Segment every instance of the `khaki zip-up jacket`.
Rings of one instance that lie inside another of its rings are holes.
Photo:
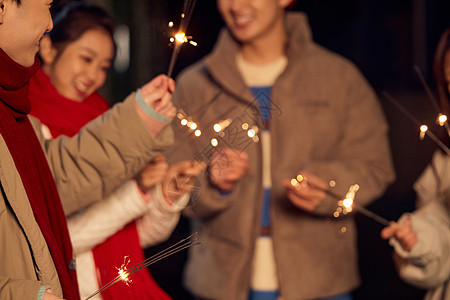
[[[373,90],[355,66],[345,59],[313,43],[305,14],[287,14],[286,25],[288,36],[287,54],[288,65],[272,87],[272,94],[266,96],[271,103],[271,201],[270,212],[274,252],[282,300],[323,298],[351,291],[360,284],[356,240],[356,229],[352,214],[342,218],[333,218],[338,201],[329,195],[313,213],[307,213],[293,206],[287,198],[282,180],[294,178],[300,170],[309,170],[328,182],[333,180],[336,184],[332,192],[344,197],[350,186],[356,183],[361,186],[355,198],[358,204],[364,206],[383,194],[387,186],[394,178],[387,133],[388,129],[383,112]],[[200,182],[200,187],[192,197],[194,203],[185,213],[194,219],[203,243],[191,249],[185,273],[185,285],[198,297],[208,299],[247,300],[249,290],[252,256],[260,225],[262,198],[262,166],[261,143],[254,143],[240,125],[245,124],[262,128],[259,107],[250,90],[245,84],[236,65],[236,55],[240,47],[225,29],[211,54],[187,69],[178,77],[175,99],[191,120],[197,123],[203,134],[198,138],[193,136],[194,132],[176,122],[176,145],[171,154],[180,159],[193,157],[207,161],[216,148],[227,147],[247,152],[251,166],[249,171],[236,185],[230,194],[221,194],[209,184],[206,175]],[[232,121],[222,136],[212,130],[213,124],[226,119]],[[211,138],[218,139],[218,147],[211,147]]]
[[[40,138],[56,182],[65,213],[68,215],[83,207],[105,198],[111,191],[133,176],[158,153],[164,151],[173,141],[173,135],[170,126],[165,128],[155,137],[136,112],[134,93],[123,102],[113,107],[110,111],[91,122],[82,129],[79,134],[72,138],[63,137],[45,142]],[[44,238],[35,220],[22,182],[3,138],[0,135],[0,180],[3,190],[0,196],[0,300],[36,300],[41,285],[48,285],[61,298],[62,293],[57,273]],[[31,119],[36,132],[40,136],[40,125],[36,119]]]

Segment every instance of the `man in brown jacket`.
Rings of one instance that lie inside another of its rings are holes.
[[[45,32],[51,30],[52,22],[49,10],[51,3],[46,0],[0,0],[0,299],[5,300],[43,299],[48,300],[65,298],[71,300],[79,299],[71,247],[64,213],[57,190],[64,194],[64,210],[68,214],[103,198],[120,184],[134,175],[149,161],[169,145],[173,138],[170,128],[166,126],[176,112],[171,102],[174,83],[165,76],[158,77],[142,88],[137,94],[133,93],[128,99],[88,125],[74,139],[60,138],[41,145],[27,116],[30,110],[30,103],[27,96],[29,79],[40,68],[36,57],[39,41]]]
[[[251,0],[243,1],[217,0],[218,8],[226,24],[212,53],[183,72],[177,80],[175,98],[187,115],[203,131],[199,138],[191,136],[193,132],[177,122],[175,142],[190,146],[180,151],[175,146],[174,153],[178,158],[195,157],[209,162],[209,173],[202,178],[200,200],[184,213],[195,219],[194,224],[204,242],[201,246],[191,249],[185,273],[185,284],[194,295],[202,299],[284,299],[351,299],[351,291],[360,284],[357,262],[356,229],[352,215],[334,218],[338,200],[323,190],[331,189],[334,194],[344,197],[350,186],[356,183],[360,186],[355,202],[363,206],[380,196],[394,177],[387,135],[387,125],[381,108],[371,87],[351,62],[313,43],[305,14],[284,12],[291,0]],[[259,138],[250,139],[256,131]],[[291,182],[299,174],[298,181]]]

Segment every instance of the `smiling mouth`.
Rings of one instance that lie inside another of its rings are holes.
[[[236,17],[234,18],[234,22],[239,25],[242,25],[247,23],[251,21],[252,19],[252,17],[250,16],[242,16],[240,17]]]

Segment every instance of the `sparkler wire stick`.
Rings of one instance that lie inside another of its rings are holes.
[[[440,107],[438,102],[436,98],[432,92],[423,75],[423,74],[420,69],[417,65],[414,65],[414,68],[419,78],[434,106],[438,114],[439,112],[440,114]],[[449,122],[443,122],[443,124],[447,130],[447,132],[450,136],[450,127],[448,123]]]
[[[353,201],[351,206],[355,208],[355,210],[356,210],[367,217],[383,225],[388,226],[390,225],[390,222],[386,219],[361,206],[357,204]],[[338,200],[341,200],[346,198],[339,195],[328,189],[323,188],[310,183],[311,182],[307,181],[305,182],[311,187],[322,191],[334,198]]]
[[[185,34],[186,31],[188,26],[195,6],[196,0],[185,0],[184,2],[182,16],[182,20],[181,20],[178,33],[181,34]],[[177,58],[181,48],[182,43],[184,42],[178,41],[175,37],[175,43],[171,58],[169,65],[168,74],[167,72],[168,77],[171,77],[175,64]]]
[[[432,101],[433,105],[437,111],[438,113],[440,110],[440,108],[438,102],[431,91],[420,69],[417,65],[414,65],[414,68],[419,78],[427,93],[429,97]]]
[[[130,275],[135,273],[142,269],[147,267],[152,264],[178,252],[193,246],[200,244],[202,242],[197,240],[197,232],[187,237],[172,245],[152,256],[137,264],[129,269],[124,270],[122,269],[122,273],[119,273],[119,275],[95,292],[90,295],[83,300],[88,300],[115,284],[123,279],[123,274],[127,277]]]
[[[413,122],[419,126],[423,125],[420,122],[392,97],[391,95],[386,92],[384,92],[384,96],[393,104],[403,113]],[[432,140],[434,142],[448,155],[450,155],[450,150],[434,133],[427,129],[426,136],[429,136]]]
[[[390,222],[386,219],[361,206],[353,202],[353,206],[357,211],[366,216],[383,225],[388,226],[390,225]]]

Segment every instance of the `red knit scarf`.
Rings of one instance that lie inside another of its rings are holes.
[[[29,94],[32,105],[31,115],[35,116],[44,124],[49,127],[53,137],[63,134],[73,136],[87,123],[107,110],[108,105],[105,99],[98,93],[94,93],[81,102],[71,100],[60,95],[52,85],[48,76],[42,71],[38,71],[31,81]],[[124,257],[128,256],[130,260],[128,268],[146,259],[140,244],[135,221],[134,221],[101,244],[98,245],[92,250],[96,267],[99,275],[99,286],[102,286],[115,278],[118,274],[116,267],[120,267],[124,261]],[[105,290],[101,293],[104,300],[123,299],[171,299],[156,283],[148,270],[142,270],[131,276],[133,282],[128,286],[120,282]]]
[[[37,223],[46,241],[56,268],[63,291],[64,298],[71,300],[79,299],[75,270],[69,268],[72,257],[72,249],[65,217],[53,178],[44,154],[27,116],[30,111],[31,106],[27,96],[29,79],[39,68],[38,59],[33,66],[26,68],[13,61],[4,51],[0,48],[0,133],[4,139],[20,176],[26,192]],[[5,200],[11,202],[15,200],[10,198]]]

